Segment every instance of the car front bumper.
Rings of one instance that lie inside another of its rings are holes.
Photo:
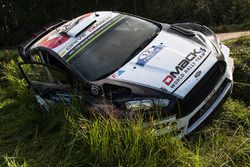
[[[229,50],[226,46],[222,45],[222,51],[225,56],[225,60],[227,64],[226,72],[225,73],[220,79],[218,83],[203,101],[189,114],[184,117],[178,118],[175,116],[168,117],[154,123],[153,127],[156,135],[162,135],[172,131],[174,131],[178,132],[179,137],[182,137],[190,133],[196,129],[219,105],[232,91],[233,85],[233,76],[234,64],[233,59],[229,57]]]

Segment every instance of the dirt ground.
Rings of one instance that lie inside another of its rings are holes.
[[[217,37],[222,41],[224,41],[232,39],[239,38],[241,36],[245,36],[250,35],[250,29],[249,31],[237,32],[228,33],[224,33],[216,34]]]

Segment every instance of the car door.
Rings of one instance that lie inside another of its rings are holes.
[[[70,76],[67,72],[55,67],[48,64],[41,63],[37,62],[31,62],[27,63],[19,63],[19,66],[21,71],[29,86],[30,87],[34,90],[36,99],[42,109],[46,111],[49,111],[49,105],[50,103],[57,104],[62,105],[60,104],[67,105],[72,103],[72,93],[71,95],[72,85],[70,77]]]

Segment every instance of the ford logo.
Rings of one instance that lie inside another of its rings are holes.
[[[195,78],[196,78],[200,76],[202,72],[200,71],[199,71],[195,73]]]

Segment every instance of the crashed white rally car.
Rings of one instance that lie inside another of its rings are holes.
[[[141,113],[145,119],[145,126],[150,118],[159,118],[154,124],[156,134],[164,134],[174,129],[178,131],[181,137],[191,132],[206,119],[232,90],[233,79],[232,75],[234,67],[233,60],[229,56],[230,50],[218,40],[213,32],[205,26],[189,23],[167,24],[127,14],[115,12],[93,12],[81,16],[69,21],[64,20],[52,26],[46,28],[30,40],[19,47],[19,53],[24,62],[19,65],[29,85],[35,92],[37,101],[45,110],[49,109],[48,102],[58,104],[62,103],[71,104],[73,96],[79,97],[87,103],[103,111],[107,108],[112,108],[112,114],[122,118],[127,116],[131,116]]]

